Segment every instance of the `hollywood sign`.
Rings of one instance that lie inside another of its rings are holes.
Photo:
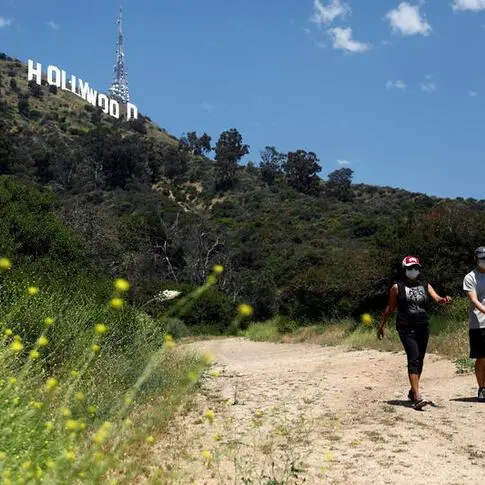
[[[48,84],[64,90],[69,91],[96,107],[100,107],[105,113],[119,120],[121,110],[119,102],[102,93],[97,92],[87,83],[71,74],[69,81],[68,81],[66,72],[53,65],[49,65],[47,69],[47,75],[46,79]],[[34,80],[40,86],[42,82],[42,67],[40,63],[35,63],[29,59],[28,62],[28,81]],[[137,106],[131,103],[126,103],[126,120],[138,119],[138,111]]]

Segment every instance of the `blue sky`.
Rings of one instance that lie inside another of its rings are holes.
[[[344,165],[354,169],[354,182],[393,186],[440,196],[485,198],[485,68],[483,49],[485,42],[485,0],[435,0],[402,2],[393,0],[285,0],[275,1],[125,0],[126,51],[131,97],[141,112],[178,137],[186,131],[208,132],[215,142],[221,131],[236,127],[252,150],[248,158],[258,164],[259,154],[265,145],[273,145],[283,152],[302,149],[318,153],[323,176]],[[85,0],[75,3],[58,0],[0,0],[0,50],[25,62],[30,58],[44,65],[53,64],[103,90],[110,85],[115,54],[117,0]]]

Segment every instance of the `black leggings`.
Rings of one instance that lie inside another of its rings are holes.
[[[421,374],[423,369],[423,363],[429,338],[429,329],[428,325],[420,325],[418,326],[408,326],[410,327],[400,326],[397,328],[401,341],[407,354],[408,370],[408,374]]]

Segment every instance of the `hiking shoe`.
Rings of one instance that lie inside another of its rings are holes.
[[[420,396],[418,398],[414,400],[413,404],[413,408],[416,410],[420,410],[427,405],[431,404],[430,403],[429,401],[424,399]]]
[[[478,401],[483,402],[485,402],[485,388],[483,387],[478,389]]]
[[[414,401],[414,395],[412,389],[410,389],[408,393],[408,398],[410,401]]]

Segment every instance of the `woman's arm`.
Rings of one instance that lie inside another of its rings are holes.
[[[398,288],[396,284],[391,287],[389,297],[388,304],[383,314],[380,326],[378,330],[377,335],[378,339],[382,339],[384,336],[384,328],[386,324],[388,319],[392,314],[395,310],[397,306],[398,292]]]
[[[435,302],[439,304],[447,304],[451,303],[452,300],[450,296],[442,297],[438,295],[431,285],[432,284],[428,284],[428,291],[430,295]]]
[[[477,293],[474,291],[468,291],[467,294],[468,297],[475,307],[476,308],[483,313],[485,313],[485,306],[478,300]]]

